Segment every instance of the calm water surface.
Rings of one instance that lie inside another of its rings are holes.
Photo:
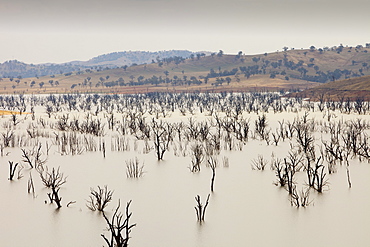
[[[339,167],[338,172],[329,176],[330,187],[322,194],[311,192],[312,204],[306,208],[291,207],[286,190],[273,185],[276,176],[272,170],[258,171],[251,169],[251,161],[260,154],[270,161],[272,153],[277,157],[286,157],[290,149],[288,141],[276,147],[257,140],[250,140],[241,151],[224,151],[218,156],[220,163],[216,170],[215,191],[211,195],[204,223],[200,224],[196,221],[194,197],[199,194],[203,201],[210,192],[211,169],[203,165],[200,173],[193,174],[189,170],[190,156],[180,157],[174,155],[173,149],[166,153],[163,161],[157,161],[153,150],[147,154],[142,154],[141,148],[124,152],[108,152],[105,159],[100,152],[86,153],[75,156],[60,156],[52,146],[47,163],[48,167],[58,167],[68,177],[67,182],[60,191],[63,207],[57,211],[55,205],[46,203],[48,190],[43,187],[36,171],[25,166],[22,179],[8,180],[8,161],[21,162],[21,151],[17,148],[8,148],[9,155],[0,157],[0,193],[1,197],[0,210],[0,246],[33,246],[37,247],[62,246],[103,246],[102,233],[108,235],[105,222],[101,214],[88,210],[86,204],[91,188],[106,185],[114,191],[113,200],[106,209],[108,216],[112,214],[120,199],[122,212],[127,201],[132,200],[130,209],[133,213],[132,222],[138,224],[132,230],[130,246],[143,247],[151,246],[168,247],[258,246],[324,246],[370,246],[370,164],[356,160],[351,161],[351,171],[352,189],[348,187],[345,167]],[[138,157],[139,161],[144,163],[145,174],[141,179],[126,179],[126,160]],[[277,126],[277,120],[293,118],[297,115],[293,113],[268,114],[269,126]],[[31,172],[35,185],[35,197],[27,193],[27,182]],[[305,179],[305,174],[297,174],[297,187],[302,189]],[[224,156],[229,158],[229,167],[223,167],[221,161]],[[181,117],[174,115],[172,121],[178,121]],[[77,201],[67,208],[66,204],[71,201]]]

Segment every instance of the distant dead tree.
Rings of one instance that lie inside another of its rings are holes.
[[[105,241],[108,247],[127,247],[129,242],[131,230],[137,224],[130,224],[130,219],[133,213],[129,212],[129,207],[131,203],[131,199],[126,205],[126,211],[124,216],[119,210],[120,206],[120,202],[119,200],[118,205],[110,221],[103,210],[103,216],[108,226],[108,230],[110,234],[109,240],[104,234],[100,234]]]
[[[205,214],[207,206],[208,206],[210,194],[208,194],[208,196],[204,205],[202,204],[201,199],[199,195],[196,196],[195,199],[197,203],[197,205],[195,207],[197,219],[200,222],[204,221]]]
[[[112,199],[113,191],[109,190],[108,189],[106,184],[102,189],[99,185],[97,190],[90,188],[90,195],[86,205],[90,210],[95,211],[97,210],[101,212],[104,211],[104,210],[108,204]]]

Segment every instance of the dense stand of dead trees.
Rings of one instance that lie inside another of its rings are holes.
[[[338,166],[345,165],[348,186],[352,187],[350,172],[350,160],[356,158],[370,162],[369,138],[367,132],[370,128],[369,122],[359,119],[347,121],[335,119],[336,111],[347,114],[355,113],[359,116],[370,113],[370,103],[359,98],[354,101],[343,98],[333,101],[322,96],[318,103],[302,100],[302,98],[280,98],[281,94],[265,92],[253,92],[251,93],[219,93],[179,94],[155,93],[132,95],[87,95],[11,96],[0,96],[0,108],[10,110],[18,110],[21,115],[13,114],[3,124],[0,134],[0,144],[1,156],[6,155],[9,148],[20,148],[22,161],[32,169],[36,169],[44,186],[51,188],[48,198],[60,208],[62,199],[59,192],[66,179],[59,169],[53,168],[49,171],[45,165],[50,148],[46,142],[46,152],[42,152],[43,146],[40,140],[44,138],[52,138],[51,145],[62,155],[77,155],[87,152],[101,152],[106,157],[106,143],[110,143],[111,151],[124,152],[130,150],[130,145],[142,144],[144,154],[152,153],[159,161],[165,159],[165,154],[172,148],[177,155],[191,156],[190,172],[201,172],[202,163],[206,163],[212,172],[210,189],[213,193],[216,171],[218,164],[216,157],[223,149],[229,151],[243,150],[243,146],[251,139],[277,146],[283,142],[289,141],[293,150],[284,158],[275,158],[270,164],[276,175],[275,184],[285,188],[288,192],[291,204],[297,207],[306,207],[311,203],[310,196],[311,190],[322,194],[329,185],[328,177],[337,171]],[[103,211],[112,199],[113,191],[98,186],[98,190],[92,189],[87,205],[88,209],[102,211],[111,237],[102,236],[108,246],[128,246],[131,229],[136,225],[128,223],[131,217],[129,210],[131,201],[127,202],[125,215],[119,212],[120,203],[110,220]],[[297,117],[292,121],[284,120],[278,122],[278,127],[271,129],[267,113],[271,111],[275,113],[284,112],[306,112],[301,118]],[[142,176],[143,168],[136,159],[126,162],[126,176],[136,178]],[[198,194],[195,208],[198,221],[203,222],[210,195],[203,204]],[[265,170],[268,162],[262,155],[252,161],[252,169]],[[17,171],[20,179],[20,164],[9,161],[9,180],[14,180]],[[298,190],[296,175],[299,171],[306,173],[306,187]],[[189,116],[188,120],[175,123],[165,120],[177,111],[183,116]],[[309,117],[311,111],[319,111],[323,113],[323,120],[319,121]],[[20,129],[28,116],[24,114],[28,107],[31,113],[28,128]],[[28,182],[28,193],[36,193],[31,173]],[[317,143],[319,139],[315,133],[321,128],[321,133],[328,134],[329,138],[321,138],[321,145]],[[38,116],[35,111],[35,106],[44,106],[44,115]],[[198,120],[194,117],[198,112],[207,116],[206,120]],[[229,166],[228,158],[224,157],[224,168]],[[83,113],[85,117],[75,117],[76,113]],[[251,116],[256,118],[251,121]]]

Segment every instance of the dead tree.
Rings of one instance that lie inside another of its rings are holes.
[[[348,185],[350,189],[352,186],[351,180],[350,177],[349,162],[347,157],[346,160],[346,165],[347,179]]]
[[[13,178],[15,174],[16,169],[18,165],[18,163],[14,164],[12,161],[8,161],[9,163],[9,180],[13,180]]]
[[[210,194],[208,194],[208,196],[206,200],[205,205],[202,204],[201,199],[199,195],[196,196],[195,199],[197,203],[197,205],[195,207],[197,219],[200,222],[204,221],[205,214],[207,206],[208,206]]]
[[[17,114],[11,114],[11,122],[12,122],[14,127],[20,123],[21,121],[18,119]]]
[[[112,113],[109,114],[105,117],[107,117],[108,129],[113,130],[115,122],[114,114]]]
[[[307,161],[308,163],[305,169],[306,169],[307,178],[308,180],[308,184],[306,184],[310,187],[315,187],[315,182],[317,178],[317,174],[323,165],[322,164],[322,157],[320,156],[319,158],[315,160],[316,159],[307,158]],[[311,161],[313,161],[315,162],[315,166],[311,166]]]
[[[266,115],[264,113],[262,116],[258,116],[258,118],[259,119],[255,120],[255,133],[257,133],[260,137],[263,140],[265,137],[266,136],[265,133],[267,125]]]
[[[315,187],[314,187],[319,193],[323,192],[323,188],[328,184],[327,179],[325,179],[326,173],[324,171],[324,166],[320,166],[315,173],[315,178],[316,176],[315,183]]]
[[[305,207],[309,206],[312,202],[309,198],[310,192],[310,187],[308,187],[305,191],[302,187],[302,190],[298,193],[297,194],[296,186],[294,186],[292,194],[290,196],[290,201],[292,206],[301,207]]]
[[[103,210],[103,216],[108,226],[108,231],[110,232],[110,236],[109,240],[104,234],[100,234],[105,241],[108,246],[109,247],[127,247],[130,237],[131,229],[137,224],[130,224],[130,219],[133,213],[129,212],[129,207],[131,203],[131,200],[126,204],[126,208],[125,219],[123,213],[119,212],[120,204],[120,200],[117,207],[110,221]]]
[[[42,150],[42,145],[40,142],[38,145],[33,148],[33,150],[26,151],[26,150],[22,148],[21,150],[22,152],[22,156],[23,160],[22,161],[28,164],[32,168],[42,166],[46,163],[46,158],[42,158],[43,152],[42,154],[41,148]]]
[[[43,168],[45,167],[40,166],[38,170],[42,182],[43,182],[44,186],[51,189],[52,191],[53,192],[47,194],[49,198],[51,203],[55,202],[58,208],[58,210],[61,206],[61,202],[62,198],[58,195],[61,186],[65,183],[66,183],[66,177],[65,179],[63,173],[60,172],[59,167],[58,169],[52,168],[52,172],[49,172],[47,167]]]
[[[27,189],[28,193],[32,193],[34,196],[35,192],[33,180],[31,173],[29,173],[30,175],[30,177],[27,183]]]
[[[284,158],[284,165],[285,163],[284,171],[286,179],[286,184],[288,193],[291,195],[294,191],[295,186],[296,182],[295,181],[294,176],[296,172],[296,171],[292,165],[288,162],[286,158]]]
[[[162,121],[158,122],[160,123],[156,122],[153,118],[152,122],[152,126],[151,124],[153,136],[156,154],[158,160],[163,160],[164,153],[167,151],[169,144],[171,140],[172,131],[174,129],[168,128],[167,129]]]
[[[276,178],[277,176],[277,180],[274,184],[277,186],[279,186],[283,187],[286,185],[287,181],[287,174],[284,172],[286,171],[282,161],[281,159],[276,159],[272,161],[272,168],[275,172]]]
[[[329,165],[328,166],[329,174],[337,172],[336,171],[336,163],[338,162],[342,163],[344,160],[347,152],[341,145],[340,146],[338,141],[331,139],[329,143],[323,142],[323,145],[325,148],[322,153],[323,153],[322,156],[325,157]]]
[[[369,162],[370,162],[370,145],[368,141],[368,137],[366,136],[365,135],[361,144],[360,143],[360,147],[358,152],[358,156],[359,154],[360,158],[364,158],[365,159]]]
[[[276,132],[277,133],[271,133],[271,134],[273,138],[273,143],[276,145],[274,146],[278,146],[278,144],[280,140],[281,137],[279,132],[278,131],[277,129]]]
[[[195,144],[195,145],[191,147],[192,157],[191,163],[191,167],[189,167],[190,171],[193,172],[199,172],[201,168],[200,167],[201,164],[204,158],[203,146],[200,144]]]
[[[211,192],[215,191],[214,190],[214,182],[216,173],[217,161],[215,157],[214,156],[210,156],[207,161],[209,166],[210,167],[212,171],[211,186]]]
[[[30,152],[28,152],[24,149],[22,147],[21,152],[22,150],[22,156],[23,160],[22,161],[30,165],[31,168],[34,168],[33,161],[32,163]]]
[[[210,134],[210,138],[206,141],[205,149],[206,155],[208,155],[219,154],[221,150],[221,136],[217,133],[215,134]]]
[[[139,161],[137,157],[133,160],[126,161],[126,174],[127,178],[137,178],[142,177],[143,173],[144,175],[143,167],[144,169],[144,165],[139,166]]]
[[[1,133],[3,141],[4,147],[10,147],[12,142],[14,139],[14,132],[11,130],[9,129],[5,132],[7,133]]]
[[[310,128],[308,124],[300,121],[296,123],[295,128],[297,135],[297,141],[300,146],[301,151],[302,151],[306,154],[308,154],[310,150],[313,146],[314,139],[311,132],[310,133]]]
[[[46,158],[42,158],[43,152],[42,154],[41,148],[42,150],[42,145],[43,144],[39,143],[34,153],[35,161],[35,166],[41,166],[45,164],[46,162]]]
[[[112,199],[113,191],[109,190],[108,189],[106,184],[102,189],[99,185],[97,190],[95,190],[92,188],[90,188],[90,195],[86,205],[89,210],[95,211],[97,210],[101,212],[104,211],[104,210],[108,204]]]
[[[252,160],[252,166],[251,164],[252,170],[264,170],[266,166],[268,163],[268,161],[264,159],[262,155],[258,155],[258,157],[257,158]]]
[[[303,167],[303,165],[304,157],[301,155],[296,151],[290,151],[287,158],[290,165],[295,172],[300,172]]]
[[[328,180],[324,177],[326,177],[326,173],[324,172],[325,166],[322,164],[323,162],[320,155],[320,157],[317,160],[314,168],[311,168],[312,172],[311,173],[312,178],[310,182],[309,186],[313,187],[317,192],[322,193],[325,186],[326,187],[328,184]]]
[[[47,194],[49,198],[50,202],[51,203],[55,202],[57,206],[58,209],[62,207],[61,202],[62,198],[59,196],[59,192],[60,188],[58,188],[52,187],[52,192]]]

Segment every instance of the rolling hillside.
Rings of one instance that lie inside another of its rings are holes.
[[[148,52],[144,51],[133,51],[115,52],[98,56],[86,61],[74,61],[66,63],[56,64],[52,63],[40,64],[28,64],[15,60],[10,60],[0,64],[0,77],[10,78],[8,77],[19,78],[17,77],[23,78],[47,76],[66,73],[83,71],[87,69],[96,70],[100,70],[108,68],[116,68],[124,66],[129,66],[133,64],[139,64],[150,63],[154,60],[177,56],[187,58],[196,53],[185,50],[171,50],[169,51]],[[204,54],[210,54],[208,51]]]
[[[320,85],[316,87],[302,91],[303,92],[295,93],[291,94],[291,96],[297,96],[305,98],[309,98],[315,101],[321,100],[325,100],[329,99],[338,101],[350,99],[351,100],[362,99],[370,101],[370,76],[363,76],[363,77],[347,79],[338,81],[334,81]]]
[[[310,88],[327,82],[370,75],[370,47],[344,47],[340,46],[329,48],[315,48],[295,50],[295,49],[257,55],[245,55],[241,52],[237,55],[225,55],[222,51],[208,55],[204,53],[199,53],[187,59],[177,56],[158,59],[146,64],[126,66],[115,68],[86,69],[71,73],[57,74],[43,77],[19,79],[3,78],[1,82],[0,93],[49,93],[84,92],[89,93],[102,92],[125,93],[137,93],[163,91],[209,91],[213,92],[224,91],[277,90],[300,90]]]

